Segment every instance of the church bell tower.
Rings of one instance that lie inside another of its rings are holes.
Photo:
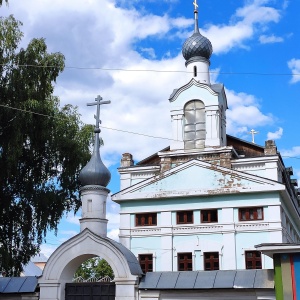
[[[226,118],[227,100],[223,84],[211,84],[209,70],[210,64],[210,60],[213,50],[211,42],[205,37],[200,32],[198,24],[198,7],[197,0],[194,0],[194,32],[184,43],[182,49],[182,55],[186,61],[185,64],[190,80],[186,85],[174,90],[169,99],[171,105],[172,137],[171,150],[188,151],[194,150],[201,151],[226,146]]]

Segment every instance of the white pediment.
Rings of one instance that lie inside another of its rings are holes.
[[[212,90],[210,86],[206,84],[200,83],[194,79],[192,79],[189,83],[178,89],[170,99],[171,105],[171,107],[175,108],[176,107],[183,107],[187,101],[189,101],[192,99],[198,99],[204,101],[206,106],[213,105],[218,105],[218,93]]]
[[[216,195],[232,193],[236,193],[259,192],[284,190],[284,185],[274,181],[257,176],[234,170],[218,166],[205,162],[197,160],[192,160],[171,169],[162,174],[154,176],[119,192],[111,197],[113,201],[119,201],[133,199],[156,198],[161,198],[203,195]]]

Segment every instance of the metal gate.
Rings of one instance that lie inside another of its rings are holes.
[[[65,292],[65,300],[115,300],[115,283],[111,282],[87,282],[85,283],[66,283]]]

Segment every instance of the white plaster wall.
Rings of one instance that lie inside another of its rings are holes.
[[[145,200],[139,202],[135,202],[133,206],[126,205],[122,208],[122,212],[130,212],[132,219],[130,235],[131,249],[136,255],[144,253],[155,253],[156,258],[155,263],[155,271],[177,271],[177,253],[184,252],[192,252],[194,256],[194,265],[197,270],[203,270],[203,252],[219,251],[220,255],[220,268],[225,270],[228,269],[245,269],[244,253],[245,249],[251,250],[255,250],[254,245],[266,242],[282,242],[282,230],[280,216],[279,196],[274,193],[260,193],[262,194],[244,195],[240,194],[234,195],[230,195],[199,197],[192,198]],[[264,220],[258,221],[240,222],[238,216],[238,207],[261,206],[264,202]],[[134,213],[146,211],[153,212],[160,212],[157,226],[134,227]],[[200,223],[200,210],[210,208],[218,208],[218,223]],[[176,211],[186,210],[194,210],[194,224],[176,225]],[[263,263],[266,268],[272,268],[272,262],[264,257]]]
[[[205,60],[201,61],[196,61],[188,64],[187,67],[187,72],[189,72],[188,76],[188,80],[189,79],[193,78],[201,83],[208,84],[210,84],[210,78],[209,69],[209,65],[210,65],[208,60]],[[197,75],[195,78],[194,73],[194,66],[198,67],[197,68]]]

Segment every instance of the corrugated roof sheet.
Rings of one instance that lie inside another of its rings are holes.
[[[217,271],[202,271],[180,272],[149,272],[142,278],[138,289],[227,289],[250,289],[254,288],[259,289],[274,289],[274,277],[273,270],[219,270]]]
[[[0,277],[0,294],[9,293],[31,293],[35,292],[36,288],[37,288],[38,282],[37,278],[34,276],[29,276],[27,277]]]

